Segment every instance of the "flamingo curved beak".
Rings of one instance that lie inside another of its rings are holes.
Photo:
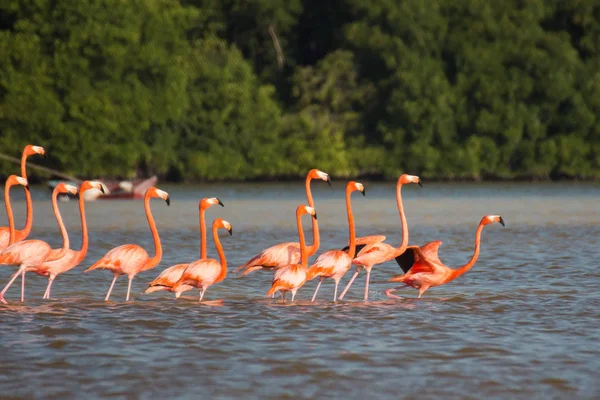
[[[505,227],[505,223],[502,217],[499,218],[499,223],[503,226]]]
[[[230,235],[231,236],[232,236],[232,232],[233,230],[231,226],[228,230],[228,231]]]
[[[361,192],[363,196],[366,196],[366,190],[364,187],[363,190]]]
[[[331,179],[328,175],[326,182],[328,183],[329,187],[332,187],[331,183]]]
[[[221,200],[217,198],[218,204],[223,207],[224,207],[224,205]]]
[[[423,187],[421,179],[419,178],[418,182],[417,182],[420,187]]]
[[[166,200],[165,199],[167,206],[170,206],[170,196],[167,195]]]

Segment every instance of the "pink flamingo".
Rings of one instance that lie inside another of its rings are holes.
[[[129,301],[132,281],[135,276],[139,273],[153,268],[159,263],[162,257],[162,248],[155,222],[150,209],[150,198],[160,198],[166,201],[167,205],[170,205],[170,199],[168,193],[155,187],[152,187],[146,190],[144,198],[144,206],[146,215],[153,238],[155,250],[155,254],[151,259],[146,250],[137,245],[131,244],[122,245],[111,250],[84,272],[89,272],[96,269],[108,269],[113,273],[114,277],[105,298],[105,302],[109,300],[111,292],[118,277],[123,274],[127,275],[129,279],[126,301]]]
[[[350,198],[352,192],[359,191],[365,196],[365,191],[364,187],[361,183],[350,181],[346,186],[346,204],[350,238],[349,239],[350,247],[348,252],[341,250],[331,250],[321,254],[313,265],[309,267],[306,273],[308,282],[316,277],[320,277],[320,279],[311,301],[315,301],[316,296],[322,282],[325,278],[331,278],[335,281],[334,302],[337,298],[337,293],[339,282],[345,273],[349,270],[355,254],[356,246],[355,227]]]
[[[373,266],[393,259],[404,252],[408,244],[408,232],[407,221],[403,209],[401,194],[401,189],[404,184],[414,183],[423,186],[418,176],[404,174],[399,177],[397,182],[396,195],[397,206],[400,216],[402,227],[402,241],[399,247],[395,248],[385,243],[373,243],[365,246],[359,251],[357,257],[351,262],[358,267],[339,298],[340,300],[344,297],[354,280],[363,268],[367,270],[364,295],[364,300],[368,300],[368,290],[371,270]]]
[[[80,251],[69,249],[63,257],[53,261],[47,261],[40,265],[30,267],[25,271],[38,273],[36,274],[49,277],[47,288],[42,299],[50,299],[50,293],[52,284],[54,280],[58,275],[66,272],[72,269],[81,263],[87,254],[88,248],[88,232],[85,214],[84,197],[85,192],[92,189],[96,189],[104,193],[103,185],[99,182],[86,180],[80,185],[79,190],[78,198],[82,232],[82,245]]]
[[[240,276],[249,274],[251,272],[262,269],[269,269],[273,270],[291,264],[298,264],[300,257],[300,247],[298,242],[289,242],[287,243],[279,244],[266,249],[236,269],[234,273],[244,269]],[[329,174],[312,168],[306,176],[305,187],[309,207],[315,208],[310,186],[311,179],[320,179],[327,182],[331,186]],[[315,254],[320,245],[320,239],[318,223],[314,218],[312,222],[313,242],[307,249],[308,258]]]
[[[144,293],[149,293],[163,290],[172,291],[173,286],[177,283],[183,274],[183,273],[190,264],[188,263],[174,265],[162,271],[155,280],[150,283],[149,286]],[[205,211],[210,207],[217,204],[223,207],[225,206],[218,198],[214,197],[215,198],[204,198],[199,203],[199,209],[200,231],[201,236],[200,245],[200,260],[206,259],[206,234]]]
[[[52,248],[46,242],[39,240],[24,240],[11,245],[0,254],[0,264],[9,265],[19,265],[19,269],[11,278],[0,294],[0,301],[7,304],[3,296],[20,273],[22,278],[21,293],[21,303],[24,299],[25,272],[30,267],[34,267],[46,261],[57,260],[64,256],[67,252],[69,248],[69,238],[58,208],[57,200],[58,194],[65,193],[77,194],[77,187],[63,183],[59,183],[54,189],[52,195],[52,205],[59,227],[63,241],[63,246],[61,250],[54,252]],[[7,213],[9,216],[10,238],[10,242],[14,241],[15,232],[14,225],[14,219],[9,201],[7,203]]]
[[[26,222],[24,228],[21,230],[15,230],[15,238],[13,243],[23,240],[29,235],[31,231],[33,218],[32,201],[28,185],[25,187],[26,211]],[[29,156],[35,154],[45,155],[45,150],[40,146],[28,145],[23,149],[21,161],[21,177],[27,180],[26,167],[26,161]],[[10,231],[9,227],[0,227],[0,252],[7,248],[9,245],[9,241]]]
[[[401,282],[408,286],[412,287],[419,290],[418,299],[430,287],[443,285],[452,281],[465,273],[473,267],[477,260],[480,252],[480,243],[481,233],[484,226],[497,222],[505,226],[503,218],[497,215],[487,215],[482,218],[477,228],[475,238],[475,248],[474,253],[469,262],[457,269],[453,269],[448,267],[441,262],[438,256],[438,249],[442,242],[438,241],[431,242],[419,248],[418,246],[409,246],[398,261],[405,273],[391,278],[388,282]],[[390,293],[403,287],[398,287],[384,291],[387,296],[393,298],[401,298]]]
[[[177,298],[185,291],[195,287],[200,289],[200,296],[199,301],[202,301],[206,290],[212,285],[223,281],[227,275],[227,265],[225,256],[218,235],[218,229],[223,228],[227,229],[231,237],[232,234],[232,227],[230,223],[220,218],[214,220],[212,228],[214,240],[219,257],[220,262],[214,259],[205,259],[198,260],[192,263],[186,268],[181,277],[173,286],[172,291],[175,292]]]
[[[267,293],[267,297],[272,296],[278,291],[282,293],[283,302],[285,302],[285,295],[289,290],[292,294],[292,302],[294,301],[295,295],[298,289],[303,286],[307,279],[308,257],[304,234],[301,219],[302,215],[309,214],[316,220],[317,216],[314,208],[303,205],[299,205],[296,211],[296,216],[300,247],[301,258],[299,264],[291,264],[280,268],[276,270],[272,281],[272,285]]]

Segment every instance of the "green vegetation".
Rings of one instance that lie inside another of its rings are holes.
[[[80,176],[124,176],[157,174],[172,180],[229,180],[303,176],[308,169],[317,167],[339,177],[366,175],[394,178],[404,171],[441,179],[600,177],[600,3],[595,0],[511,0],[496,2],[484,0],[179,0],[5,0],[0,3],[0,152],[17,155],[25,143],[43,144],[50,155],[44,165]],[[1,161],[0,174],[10,174],[16,167]]]

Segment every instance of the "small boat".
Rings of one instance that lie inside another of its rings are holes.
[[[97,190],[90,190],[85,192],[84,197],[85,201],[90,201],[98,199],[139,199],[143,198],[145,191],[149,188],[156,185],[158,179],[155,175],[149,178],[133,180],[126,180],[120,181],[114,180],[96,179],[103,184],[105,192],[104,194]],[[58,183],[63,182],[78,186],[82,182],[72,182],[60,180],[49,180],[48,185],[51,192]],[[69,194],[70,195],[64,195],[59,199],[64,200],[77,197]]]

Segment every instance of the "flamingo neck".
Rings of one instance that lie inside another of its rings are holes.
[[[308,266],[307,253],[307,247],[305,242],[305,238],[303,230],[300,211],[297,211],[297,223],[299,239],[300,244],[301,256],[300,264],[306,267]]]
[[[87,253],[88,249],[88,232],[86,219],[85,214],[84,197],[84,193],[80,191],[79,202],[79,207],[81,224],[82,234],[82,243],[81,248],[78,252],[78,261],[81,262],[85,257]]]
[[[465,273],[473,267],[477,260],[479,256],[480,252],[480,243],[481,233],[483,229],[484,225],[480,222],[476,231],[475,240],[475,249],[472,257],[468,263],[457,269],[453,270],[452,274],[449,277],[446,282],[448,282],[457,278]]]
[[[5,206],[9,223],[9,241],[8,246],[14,244],[15,239],[14,217],[10,201],[9,191],[12,185],[7,181],[5,185],[5,190],[4,194]]]
[[[160,261],[162,257],[162,247],[160,239],[153,216],[151,212],[150,205],[150,196],[146,195],[144,199],[144,206],[146,215],[152,235],[154,243],[155,250],[155,254],[148,262],[143,270],[147,270],[152,268],[156,266]]]
[[[347,213],[349,228],[349,235],[350,245],[348,254],[352,260],[354,258],[356,250],[356,243],[355,227],[352,209],[351,206],[351,192],[350,188],[346,188],[346,203]]]
[[[206,252],[207,254],[206,232],[205,213],[205,207],[201,206],[200,207],[199,211],[200,229],[201,236],[200,251],[200,259],[204,259],[207,257]]]
[[[216,248],[219,256],[221,267],[221,271],[215,282],[219,282],[226,278],[227,272],[227,265],[225,256],[218,234],[218,226],[213,224],[213,235]]]
[[[31,194],[28,188],[25,187],[26,213],[26,220],[24,228],[20,232],[21,236],[22,234],[24,239],[26,237],[30,234],[32,226],[33,215]],[[21,162],[21,176],[27,180],[26,165],[27,155],[24,150],[22,155]]]
[[[320,246],[320,235],[319,231],[318,222],[316,219],[312,218],[312,224],[313,242],[307,249],[308,256],[314,255],[318,250]],[[312,178],[309,176],[307,176],[305,184],[308,204],[310,207],[314,208],[314,202],[311,190],[310,185]]]
[[[396,248],[396,256],[404,253],[407,247],[409,238],[407,221],[404,212],[401,194],[401,190],[403,185],[402,183],[398,182],[396,190],[396,198],[398,211],[400,216],[402,233],[402,240],[399,248]]]
[[[69,241],[69,237],[66,228],[64,224],[59,210],[57,198],[58,198],[58,191],[54,190],[52,194],[52,206],[61,234],[63,241],[63,245],[59,253],[53,256],[52,259],[55,260],[62,258],[66,254],[69,249],[70,242]]]

